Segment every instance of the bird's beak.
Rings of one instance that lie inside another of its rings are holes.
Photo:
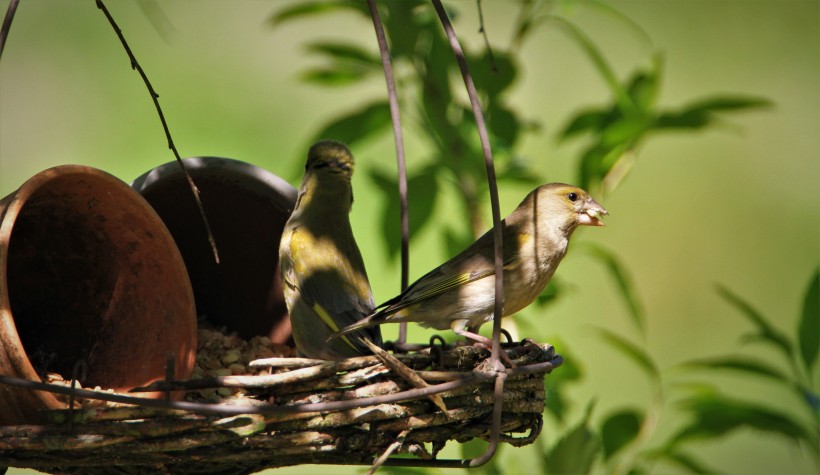
[[[600,219],[609,214],[606,209],[594,200],[590,199],[588,203],[580,213],[578,221],[580,225],[599,226],[603,226],[606,224]]]

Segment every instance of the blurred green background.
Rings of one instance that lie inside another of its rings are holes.
[[[580,230],[573,241],[599,243],[616,254],[631,276],[647,317],[647,350],[664,369],[684,361],[740,351],[739,337],[750,325],[714,291],[717,283],[728,287],[775,321],[776,328],[794,335],[806,287],[820,257],[820,1],[621,0],[606,3],[647,30],[651,46],[603,11],[578,2],[559,3],[563,15],[580,25],[604,52],[621,79],[648,61],[655,47],[666,55],[659,104],[673,108],[705,95],[738,94],[767,98],[774,107],[737,114],[702,132],[654,135],[639,151],[635,168],[615,192],[598,198],[611,214],[605,228]],[[157,91],[181,156],[222,155],[259,165],[297,185],[308,144],[318,130],[344,112],[386,95],[382,77],[348,88],[324,88],[306,83],[299,74],[321,61],[306,51],[306,42],[346,40],[378,52],[370,22],[345,11],[270,27],[270,15],[296,2],[111,1],[107,4]],[[75,163],[99,167],[128,182],[150,168],[173,159],[151,100],[107,22],[91,1],[22,0],[0,64],[0,196],[6,196],[39,171],[58,164]],[[652,394],[644,375],[598,337],[595,326],[634,336],[633,326],[616,286],[601,263],[588,254],[570,251],[558,273],[567,290],[552,306],[530,308],[515,317],[521,335],[566,346],[582,367],[583,379],[562,389],[572,403],[565,421],[578,421],[590,399],[598,401],[592,420],[615,408],[647,406]],[[580,142],[559,142],[557,135],[575,113],[609,101],[608,88],[578,45],[557,29],[539,28],[520,50],[520,75],[505,99],[516,112],[541,124],[516,151],[543,181],[575,182]],[[357,167],[352,225],[366,262],[376,300],[382,302],[399,291],[399,262],[388,256],[378,220],[385,198],[370,177],[370,169],[395,174],[392,136],[383,134],[356,146]],[[709,467],[728,473],[817,473],[811,457],[787,439],[742,428],[725,437],[693,446]],[[440,198],[433,219],[410,244],[410,281],[449,257],[442,244],[440,228],[453,221],[453,195]],[[702,378],[729,394],[766,403],[799,419],[805,417],[786,388],[729,373],[713,373]],[[484,2],[485,24],[491,43],[508,44],[516,10],[511,2]],[[474,1],[445,2],[459,13],[454,26],[467,50],[484,48]],[[506,473],[532,473],[539,445],[518,449],[505,446],[497,457]],[[413,124],[406,124],[408,167],[418,169],[429,156]],[[500,189],[502,216],[511,211],[532,187],[511,182]],[[659,434],[674,432],[682,417],[670,406],[659,422]],[[540,439],[550,446],[563,428],[548,423]],[[292,467],[276,473],[316,473],[314,467]],[[411,340],[425,340],[430,333],[411,327]],[[326,473],[351,473],[351,467],[322,467]],[[678,467],[660,466],[658,473],[681,473]],[[757,346],[761,360],[779,357]],[[386,338],[394,337],[396,328],[385,327]],[[487,224],[490,220],[489,203],[483,203]],[[680,381],[702,382],[684,374]]]

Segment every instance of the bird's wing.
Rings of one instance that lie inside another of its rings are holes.
[[[283,279],[292,289],[296,289],[302,302],[315,313],[318,318],[334,333],[359,321],[365,316],[374,312],[375,307],[369,285],[356,285],[352,282],[362,282],[362,276],[352,275],[356,271],[349,265],[328,267],[326,262],[308,262],[312,259],[326,260],[335,258],[340,259],[338,249],[325,249],[327,245],[317,241],[305,228],[295,228],[290,238],[291,255],[300,255],[304,262],[294,263],[291,259],[283,265]],[[375,327],[362,332],[362,336],[368,336],[378,345],[382,344],[380,331]],[[305,269],[320,269],[309,273]],[[356,249],[353,259],[360,255]],[[367,283],[365,275],[363,282]]]
[[[378,313],[386,315],[393,313],[401,309],[442,294],[456,288],[495,274],[494,263],[494,251],[490,246],[489,253],[477,250],[487,246],[478,246],[480,240],[449,261],[434,269],[423,276],[398,296],[381,304],[378,308],[383,309]],[[511,252],[505,252],[504,268],[508,269],[516,266],[519,261],[517,253]],[[480,239],[487,239],[486,234]]]

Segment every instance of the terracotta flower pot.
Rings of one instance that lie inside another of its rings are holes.
[[[278,262],[278,247],[283,228],[294,206],[297,190],[280,178],[263,169],[241,161],[214,157],[184,158],[186,167],[199,188],[202,202],[222,261],[216,264],[207,238],[207,234],[190,189],[178,163],[170,162],[156,168],[137,178],[132,185],[155,209],[170,230],[185,261],[194,290],[198,313],[217,326],[223,326],[246,339],[257,335],[268,336],[275,344],[290,341],[291,329],[282,291]]]
[[[123,391],[164,378],[167,355],[176,355],[176,378],[187,379],[192,373],[196,348],[196,315],[191,287],[180,254],[162,221],[144,199],[126,184],[105,172],[84,166],[68,165],[46,170],[34,176],[0,202],[0,371],[6,375],[38,381],[45,372],[56,372],[69,379],[76,361],[85,360],[88,372],[81,384]],[[33,421],[38,410],[65,407],[51,394],[0,385],[0,425]]]

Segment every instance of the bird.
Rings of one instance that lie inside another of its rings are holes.
[[[326,341],[329,336],[375,311],[374,300],[361,253],[356,243],[349,220],[353,199],[351,180],[354,168],[354,158],[348,147],[339,141],[322,140],[309,147],[304,173],[293,212],[286,223],[280,240],[279,259],[285,300],[290,316],[293,336],[298,353],[306,357],[328,360],[337,360],[373,353],[361,339],[367,338],[378,346],[383,346],[381,332],[377,327],[358,330],[333,341]]]
[[[602,218],[610,213],[583,189],[563,183],[548,183],[540,186],[530,192],[511,214],[501,221],[503,242],[503,303],[502,318],[511,315],[531,304],[545,288],[567,251],[570,237],[579,226],[604,226]],[[335,337],[386,323],[417,322],[422,326],[442,330],[449,328],[457,334],[488,348],[492,341],[476,333],[481,324],[493,320],[495,290],[494,239],[492,228],[453,258],[421,277],[397,296],[381,304],[374,313],[342,329]]]

